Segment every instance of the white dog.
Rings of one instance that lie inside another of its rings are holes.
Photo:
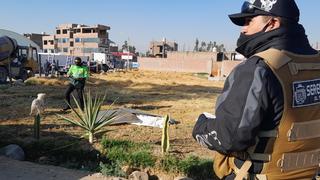
[[[35,115],[43,113],[45,109],[45,98],[46,94],[44,93],[39,93],[38,95],[37,93],[37,98],[33,100],[31,106],[31,110],[30,115],[36,114]]]

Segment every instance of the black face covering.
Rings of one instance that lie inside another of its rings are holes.
[[[244,45],[251,40],[256,38],[257,37],[258,37],[265,33],[264,30],[261,30],[261,31],[251,35],[245,35],[244,33],[240,33],[240,35],[237,41],[237,47],[239,48]]]
[[[82,64],[82,62],[80,61],[75,61],[75,65],[77,66],[81,66]]]
[[[254,34],[250,35],[245,35],[244,33],[240,33],[240,35],[237,41],[237,47],[236,51],[245,56],[246,57],[247,57],[247,53],[245,51],[247,44],[251,41],[257,38],[258,37],[259,37],[266,33],[267,32],[265,32],[267,28],[269,23],[267,23],[262,30]]]
[[[239,39],[238,49],[237,47],[236,51],[248,58],[257,53],[264,51],[268,49],[273,48],[281,50],[284,50],[298,54],[303,54],[308,55],[315,54],[319,53],[311,47],[306,34],[303,26],[297,23],[292,23],[282,27],[264,33],[259,32],[259,34],[252,35],[248,36],[244,36],[242,35]]]

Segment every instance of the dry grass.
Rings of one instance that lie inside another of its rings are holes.
[[[93,75],[87,84],[86,88],[92,91],[102,93],[107,92],[107,100],[104,107],[108,106],[116,99],[115,107],[124,107],[142,110],[150,113],[162,115],[170,114],[173,119],[182,122],[169,128],[171,147],[170,151],[177,154],[186,155],[190,153],[205,157],[211,157],[211,152],[202,148],[193,140],[191,134],[194,123],[199,114],[205,111],[209,112],[213,112],[214,107],[217,95],[221,92],[222,82],[214,82],[191,74],[181,73],[148,72],[146,71],[132,71],[128,72],[121,72],[109,73],[105,75]],[[16,138],[24,139],[32,137],[32,130],[33,118],[28,115],[30,110],[30,105],[37,93],[43,92],[48,95],[47,102],[47,110],[45,119],[41,123],[41,136],[45,137],[63,138],[67,136],[76,136],[80,134],[79,129],[57,119],[56,115],[64,105],[63,97],[68,80],[64,78],[57,79],[43,78],[32,78],[27,81],[28,86],[15,86],[11,87],[7,85],[0,86],[0,138]],[[161,129],[131,125],[119,125],[115,126],[107,127],[107,137],[126,140],[132,140],[136,142],[148,142],[155,146],[160,146],[161,136]]]

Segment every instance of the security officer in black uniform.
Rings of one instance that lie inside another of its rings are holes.
[[[203,146],[217,152],[214,161],[214,171],[220,178],[231,179],[311,179],[316,172],[316,168],[319,164],[319,158],[312,160],[313,156],[318,157],[320,132],[312,131],[312,126],[319,126],[320,121],[314,121],[320,118],[319,107],[320,101],[320,95],[317,90],[318,85],[320,94],[319,66],[320,58],[316,51],[310,45],[303,26],[299,22],[300,12],[294,0],[249,0],[244,2],[240,13],[228,15],[233,23],[242,27],[236,50],[248,59],[236,67],[228,77],[225,83],[222,94],[218,97],[216,104],[215,117],[211,117],[205,114],[200,115],[193,129],[193,137]],[[296,160],[296,163],[290,162],[290,158]],[[296,164],[303,159],[301,165]]]

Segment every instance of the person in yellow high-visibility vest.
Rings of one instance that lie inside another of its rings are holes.
[[[76,90],[77,94],[78,100],[81,110],[85,109],[84,108],[83,94],[86,81],[86,78],[87,80],[89,76],[88,67],[82,65],[82,61],[80,57],[76,57],[74,61],[76,65],[72,65],[68,71],[68,73],[67,74],[70,79],[70,82],[68,87],[65,93],[65,99],[68,103],[64,109],[63,110],[65,111],[69,109],[70,109],[70,96],[73,91]]]

